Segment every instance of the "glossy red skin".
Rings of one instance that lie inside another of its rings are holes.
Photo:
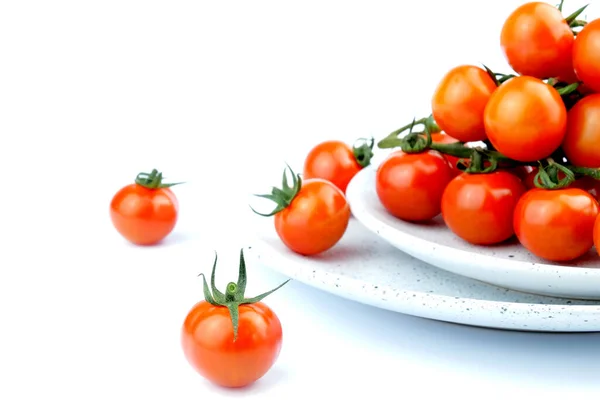
[[[484,69],[470,65],[461,65],[450,70],[441,80],[435,90],[431,104],[433,117],[442,131],[454,138],[463,142],[481,141],[487,139],[483,119],[483,112],[489,98],[497,86]]]
[[[419,222],[430,220],[441,213],[441,200],[444,189],[453,177],[453,173],[446,159],[438,151],[428,150],[424,152],[412,154],[396,151],[388,156],[379,166],[376,177],[376,192],[381,203],[391,215],[406,221]]]
[[[177,198],[169,188],[149,189],[137,184],[132,184],[124,187],[115,194],[111,201],[110,208],[110,215],[112,223],[119,233],[130,242],[139,245],[152,245],[158,243],[171,233],[177,223],[179,207]]]
[[[443,132],[439,132],[431,134],[432,142],[437,143],[446,144],[450,144],[455,143],[460,141],[448,135]],[[448,162],[452,170],[454,176],[460,175],[463,172],[458,168],[457,164],[460,158],[452,156],[445,154],[443,154],[444,157]]]
[[[231,318],[227,307],[214,306],[205,301],[196,304],[189,312],[184,321],[181,332],[181,342],[184,354],[188,362],[199,374],[215,384],[226,387],[244,387],[258,380],[268,372],[277,360],[282,346],[282,326],[276,314],[262,302],[239,306],[238,336],[235,342]]]
[[[600,255],[600,214],[596,219],[594,227],[593,238],[595,247],[598,254]]]
[[[485,109],[484,118],[488,139],[498,151],[508,157],[518,161],[527,162],[536,161],[550,156],[561,144],[565,136],[567,127],[567,110],[560,96],[556,90],[542,81],[532,77],[520,76],[511,79],[500,86],[491,97]]]
[[[555,6],[542,2],[529,2],[517,8],[506,20],[502,28],[500,41],[503,52],[508,62],[516,73],[541,79],[552,78],[571,73],[573,66],[571,55],[573,48],[575,37],[561,12]]]
[[[314,255],[329,250],[343,237],[348,225],[351,212],[343,192],[331,182],[320,179],[308,179],[303,181],[301,189],[288,207],[276,214],[274,220],[276,232],[284,244],[294,252],[304,255]]]
[[[600,93],[600,19],[595,19],[587,24],[577,35],[573,48],[573,64],[576,75],[582,82],[594,92]]]
[[[515,233],[521,244],[533,254],[548,261],[563,262],[575,260],[590,250],[593,244],[593,227],[598,214],[598,202],[590,194],[579,188],[571,188],[552,190],[546,190],[536,188],[525,193],[518,202],[514,214],[514,227]]]
[[[345,193],[347,186],[352,178],[362,169],[361,165],[357,162],[351,147],[345,143],[340,141],[327,141],[319,144],[312,149],[308,154],[305,160],[303,174],[303,179],[309,179],[320,178],[330,181]]]
[[[582,167],[600,168],[600,94],[593,94],[585,97],[577,102],[568,112],[568,121],[566,134],[563,142],[562,147],[567,158],[571,164]]]
[[[442,214],[444,221],[450,230],[459,237],[472,244],[481,245],[491,245],[505,241],[514,235],[512,218],[515,207],[520,197],[525,193],[526,189],[518,177],[506,171],[497,171],[487,174],[471,174],[465,173],[453,179],[445,189],[442,199]]]

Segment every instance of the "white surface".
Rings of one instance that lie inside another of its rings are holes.
[[[318,394],[378,396],[398,392],[421,398],[434,394],[460,393],[462,399],[512,395],[516,398],[533,394],[550,398],[598,398],[600,334],[531,334],[478,329],[409,317],[340,299],[294,282],[268,300],[284,323],[284,346],[276,368],[247,394],[212,388],[186,365],[179,346],[179,327],[188,309],[202,295],[197,273],[210,270],[214,250],[219,251],[222,268],[217,281],[224,285],[235,272],[239,248],[246,244],[243,218],[249,214],[247,193],[262,191],[278,181],[286,161],[297,168],[314,142],[331,137],[350,141],[368,134],[384,135],[425,112],[437,77],[459,62],[485,63],[500,70],[504,65],[497,43],[501,21],[519,1],[322,2],[228,2],[107,0],[102,2],[22,0],[0,3],[0,165],[4,173],[0,206],[0,399],[129,399],[314,398]],[[175,189],[181,204],[181,220],[168,242],[159,248],[141,249],[126,244],[111,228],[107,209],[112,194],[142,170],[160,168],[169,179],[189,182]],[[280,282],[284,277],[251,264],[248,293],[257,293]],[[599,15],[598,3],[594,1],[587,15]],[[583,3],[573,0],[568,9],[575,9]]]
[[[533,255],[518,243],[516,239],[494,246],[477,246],[469,244],[451,232],[444,223],[441,214],[428,223],[416,224],[403,221],[390,215],[381,204],[376,194],[376,166],[372,165],[358,173],[348,186],[347,195],[354,216],[372,232],[397,248],[427,263],[454,273],[510,289],[551,296],[587,299],[600,299],[600,259],[594,247],[585,255],[569,264],[550,263]]]
[[[483,327],[527,331],[600,332],[600,301],[580,301],[569,299],[534,295],[505,289],[450,273],[427,264],[402,252],[364,227],[360,222],[352,217],[346,234],[333,250],[320,255],[308,258],[292,252],[281,243],[271,224],[255,223],[257,234],[246,250],[247,257],[260,265],[265,265],[296,280],[348,299],[401,313],[444,321]]]

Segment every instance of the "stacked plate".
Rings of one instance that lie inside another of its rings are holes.
[[[367,167],[357,174],[348,187],[346,192],[353,216],[345,236],[334,248],[316,257],[303,257],[288,250],[280,241],[273,228],[272,221],[259,223],[258,238],[246,251],[249,257],[294,279],[338,295],[378,307],[421,317],[471,325],[516,330],[571,332],[600,331],[600,263],[594,250],[574,264],[565,265],[551,264],[532,255],[515,241],[496,246],[472,246],[453,235],[439,218],[428,224],[412,224],[390,216],[381,205],[375,192],[375,167]]]

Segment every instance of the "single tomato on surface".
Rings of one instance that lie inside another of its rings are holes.
[[[559,148],[565,136],[567,128],[567,110],[557,90],[539,79],[526,76],[519,76],[511,79],[503,84],[493,93],[485,109],[484,118],[488,138],[495,148],[504,155],[517,161],[526,162],[536,161],[548,157]]]
[[[461,65],[450,70],[441,80],[435,90],[431,103],[433,117],[441,129],[445,133],[458,140],[464,142],[480,141],[486,139],[486,134],[483,119],[483,112],[490,97],[497,87],[495,82],[484,69],[470,65]]]
[[[594,92],[600,93],[600,19],[595,19],[587,24],[578,34],[574,43],[572,56],[574,69],[577,76],[586,86]]]
[[[348,184],[355,175],[363,168],[369,165],[373,154],[372,150],[374,141],[365,141],[359,146],[355,146],[352,148],[342,141],[331,140],[323,142],[311,149],[305,160],[303,172],[303,179],[309,179],[320,178],[331,182],[345,193]]]
[[[349,223],[351,212],[344,194],[339,188],[332,183],[323,179],[311,179],[303,180],[290,169],[293,179],[290,187],[284,170],[282,188],[273,188],[272,193],[258,196],[276,202],[276,208],[270,213],[264,214],[253,211],[259,215],[267,217],[274,216],[275,230],[282,241],[290,250],[303,255],[314,255],[329,250],[343,237]]]
[[[116,193],[110,202],[110,217],[115,228],[126,240],[138,245],[151,245],[160,242],[174,229],[178,218],[179,205],[176,197],[169,187],[177,184],[163,184],[162,175],[156,169],[149,173],[140,173],[136,178],[135,183],[125,186]]]
[[[403,220],[415,222],[430,220],[441,213],[441,200],[445,187],[454,176],[447,160],[438,152],[431,149],[420,153],[407,153],[400,151],[394,151],[379,165],[376,176],[376,192],[381,203],[390,214]]]
[[[596,168],[600,168],[600,94],[593,94],[585,97],[577,102],[568,112],[567,125],[567,130],[562,144],[562,148],[567,158],[571,164],[582,167]]]
[[[228,284],[225,292],[220,292],[215,286],[216,256],[211,275],[211,289],[207,283],[206,278],[202,274],[205,299],[194,305],[185,318],[181,331],[181,343],[184,354],[188,362],[199,374],[215,384],[226,387],[241,387],[249,385],[264,376],[276,362],[282,346],[282,326],[278,317],[262,300],[289,281],[285,282],[273,290],[252,298],[245,298],[246,280],[246,270],[243,252],[241,252],[238,282]]]
[[[442,198],[442,214],[444,221],[450,230],[459,237],[472,244],[481,245],[488,245],[500,243],[508,239],[514,235],[513,220],[514,209],[521,196],[525,193],[526,189],[518,177],[506,171],[498,171],[489,173],[464,173],[454,179],[447,185]]]
[[[548,190],[536,188],[525,193],[518,202],[514,214],[514,227],[515,233],[521,244],[533,254],[539,257],[550,261],[561,262],[571,261],[583,255],[592,248],[594,223],[598,215],[599,209],[598,202],[587,192],[578,188],[571,188]]]
[[[528,2],[519,7],[511,13],[504,23],[501,32],[501,47],[507,61],[514,71],[521,75],[525,75],[541,79],[552,78],[572,74],[573,66],[571,55],[575,39],[571,28],[560,10],[553,5],[543,2]]]

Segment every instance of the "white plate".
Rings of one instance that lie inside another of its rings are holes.
[[[586,299],[600,299],[600,259],[594,249],[576,262],[567,266],[549,262],[532,255],[514,239],[508,243],[494,246],[474,246],[460,239],[445,226],[440,215],[432,223],[418,224],[402,221],[388,214],[379,201],[375,189],[376,167],[368,167],[359,172],[347,187],[347,197],[354,215],[366,228],[401,250],[429,264],[460,275],[503,287],[526,292],[552,296]]]
[[[257,221],[258,232],[252,244],[245,251],[246,259],[253,265],[264,265],[296,280],[339,296],[381,308],[425,318],[470,325],[503,329],[533,331],[576,332],[600,331],[600,302],[581,300],[572,300],[528,294],[498,287],[450,273],[427,264],[400,251],[370,232],[353,218],[345,235],[335,247],[321,255],[309,257],[301,256],[288,250],[278,239],[270,219]]]

